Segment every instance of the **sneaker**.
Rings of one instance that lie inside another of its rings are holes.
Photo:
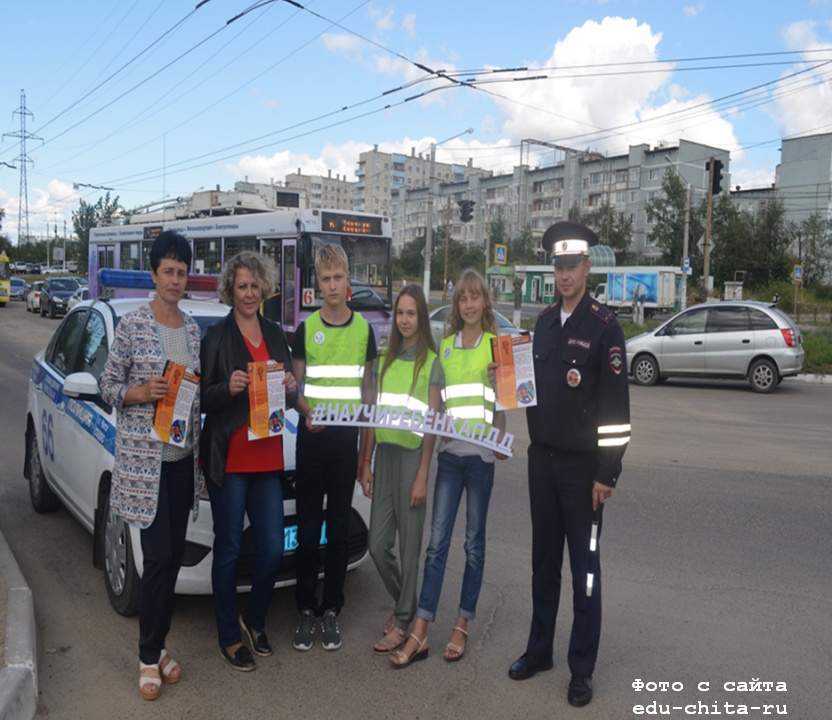
[[[315,614],[312,610],[306,609],[302,611],[299,624],[294,637],[293,646],[296,650],[303,651],[307,651],[311,649],[313,645],[314,635],[316,624]]]
[[[258,631],[253,628],[248,626],[241,614],[239,618],[239,623],[244,637],[247,638],[252,652],[263,657],[272,656],[273,650],[269,642],[265,631]]]
[[[332,609],[328,609],[323,614],[321,622],[322,632],[323,648],[330,651],[339,649],[341,646],[341,637],[336,617],[336,612]]]

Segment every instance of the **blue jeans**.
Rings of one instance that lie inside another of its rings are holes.
[[[274,471],[258,473],[226,473],[221,488],[211,481],[207,482],[213,517],[214,537],[212,572],[212,584],[219,641],[221,648],[241,643],[241,632],[237,620],[237,568],[243,532],[244,515],[248,515],[256,553],[253,569],[251,589],[243,616],[247,625],[259,631],[265,630],[265,618],[279,571],[284,549],[284,517],[281,472]]]
[[[494,476],[494,464],[485,462],[478,456],[457,456],[447,452],[441,452],[438,456],[438,470],[435,487],[430,539],[425,558],[423,581],[416,616],[429,621],[434,621],[440,596],[453,529],[463,490],[466,490],[466,528],[464,549],[466,557],[458,615],[468,619],[474,619],[483,578],[485,557],[486,520]]]

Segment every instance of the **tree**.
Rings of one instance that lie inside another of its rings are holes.
[[[799,244],[799,258],[803,266],[803,284],[809,288],[823,283],[832,265],[832,223],[819,212],[815,212],[800,224],[798,232]]]
[[[738,210],[728,197],[722,195],[714,205],[712,219],[712,268],[715,285],[733,279],[735,270],[746,270],[746,283],[750,286],[766,285],[779,280],[785,280],[789,277],[792,260],[788,252],[794,236],[794,230],[785,219],[785,211],[782,201],[774,200],[768,202],[762,211],[755,214]]]
[[[124,213],[123,209],[119,203],[119,196],[111,199],[109,191],[103,197],[99,197],[95,204],[90,204],[81,198],[78,210],[72,213],[73,228],[78,241],[75,247],[75,257],[80,267],[86,267],[88,262],[90,230],[94,227],[118,224],[117,220],[123,217]]]
[[[662,181],[662,195],[647,202],[645,207],[648,221],[652,226],[648,238],[662,249],[662,262],[667,265],[681,265],[683,256],[686,197],[687,189],[679,176],[669,169],[664,173]],[[698,209],[691,206],[688,250],[692,267],[701,268],[701,257],[697,245],[698,240],[704,232],[704,201]]]
[[[629,216],[622,212],[616,213],[607,201],[581,216],[580,222],[595,229],[600,239],[601,244],[610,246],[615,254],[618,264],[624,264],[624,259],[629,250],[632,236],[632,221]]]

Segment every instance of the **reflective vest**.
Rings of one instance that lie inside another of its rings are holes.
[[[325,325],[320,316],[319,310],[305,320],[305,340],[306,366],[303,393],[312,409],[322,404],[357,404],[362,402],[361,388],[365,369],[369,336],[369,324],[360,314],[354,312],[348,325],[334,327]]]
[[[446,413],[454,417],[456,429],[459,433],[467,421],[471,433],[475,432],[475,424],[485,423],[484,437],[487,437],[492,425],[495,400],[495,393],[488,380],[487,366],[492,360],[491,339],[495,335],[485,332],[477,348],[454,348],[455,335],[444,338],[440,345],[440,361],[445,377],[445,387],[442,392]]]
[[[414,361],[394,360],[379,380],[380,386],[377,398],[377,408],[387,408],[408,409],[413,413],[421,414],[423,418],[429,407],[429,394],[430,376],[436,354],[428,350],[424,365],[420,369],[414,386],[413,381]],[[378,443],[390,443],[413,449],[420,447],[424,433],[378,427],[376,431],[376,439]],[[383,367],[384,355],[379,360],[379,368]]]

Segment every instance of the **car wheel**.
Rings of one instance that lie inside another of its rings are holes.
[[[657,361],[651,355],[640,355],[634,360],[632,371],[633,379],[637,385],[648,386],[655,385],[660,379]]]
[[[753,362],[749,369],[748,380],[753,391],[760,393],[770,393],[774,391],[779,383],[779,374],[776,365],[770,360],[763,358]]]
[[[56,315],[54,304],[50,302],[49,307],[49,317],[53,319],[57,316]]]
[[[36,512],[41,513],[53,512],[59,509],[61,505],[60,501],[48,485],[45,478],[40,460],[38,444],[35,431],[31,430],[29,437],[29,487],[31,504]]]
[[[140,579],[136,570],[134,556],[131,543],[129,528],[122,518],[110,508],[110,488],[108,488],[103,515],[104,525],[100,540],[103,544],[104,576],[107,592],[111,605],[118,614],[125,616],[132,616],[138,614],[140,599]]]

